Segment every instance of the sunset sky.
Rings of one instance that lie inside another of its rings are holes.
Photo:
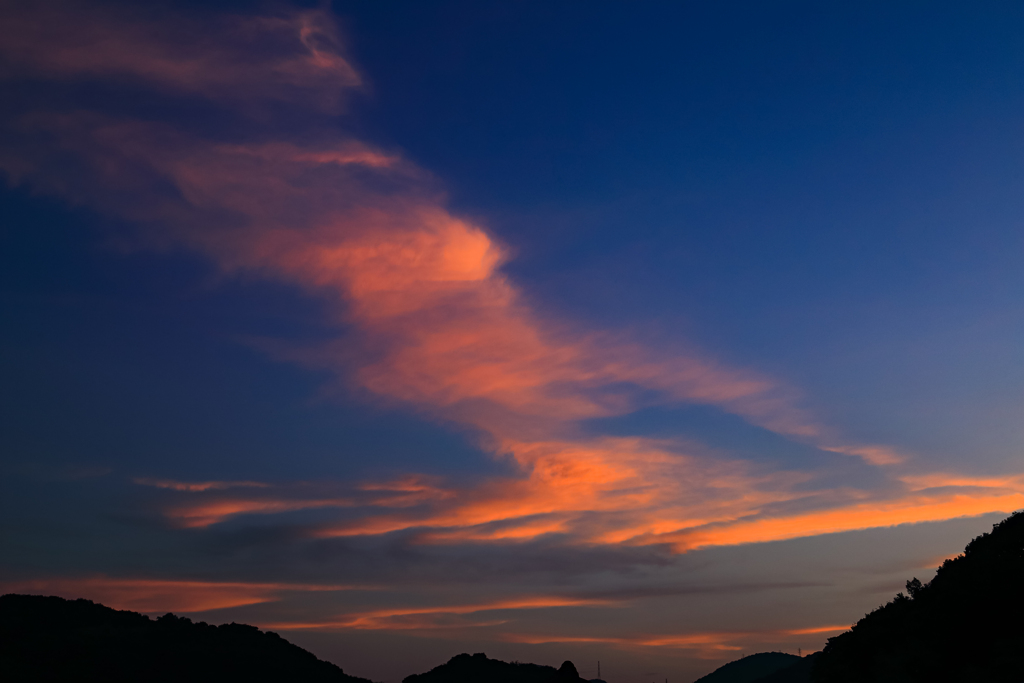
[[[27,2],[0,0],[0,591],[84,597],[123,609],[266,627],[357,675],[392,682],[466,652],[555,666],[571,658],[582,675],[617,683],[688,682],[730,660],[761,650],[814,651],[916,577],[930,579],[937,565],[1024,502],[1024,5],[1017,3],[605,2]]]

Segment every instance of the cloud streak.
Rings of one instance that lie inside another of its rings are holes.
[[[443,627],[464,628],[481,625],[477,623],[472,624],[462,621],[446,624],[443,618],[455,615],[459,616],[493,612],[547,609],[551,608],[608,605],[610,601],[590,598],[570,598],[554,596],[536,596],[464,605],[452,605],[429,607],[415,607],[382,609],[348,614],[330,619],[311,622],[285,622],[272,624],[267,627],[282,630],[430,630]],[[502,621],[484,622],[491,626],[502,623]]]
[[[612,645],[624,649],[660,648],[690,650],[700,657],[709,658],[718,658],[724,653],[742,651],[752,643],[762,646],[767,643],[780,644],[794,637],[843,632],[851,627],[830,625],[793,629],[754,631],[699,632],[692,633],[645,635],[631,637],[575,636],[520,634],[506,634],[501,638],[507,642],[534,644],[565,643],[591,643]]]
[[[262,482],[248,481],[222,481],[188,482],[147,478],[135,478],[132,482],[141,485],[186,492],[198,492],[236,488],[265,488],[270,485]]]
[[[193,19],[122,5],[41,0],[31,3],[4,0],[0,5],[4,20],[0,26],[0,73],[10,78],[43,77],[68,81],[86,79],[117,80],[221,101],[249,105],[268,100],[338,109],[343,90],[361,85],[362,79],[340,52],[341,46],[334,22],[322,10],[258,17],[212,15]]]
[[[1024,484],[1019,477],[971,478],[938,474],[907,478],[909,483],[890,491],[830,490],[827,496],[797,489],[806,478],[790,473],[750,476],[733,463],[719,464],[717,470],[709,463],[690,461],[686,456],[663,450],[649,451],[648,439],[614,439],[596,444],[551,444],[533,463],[529,478],[498,477],[460,489],[417,479],[349,486],[263,486],[256,495],[213,488],[198,490],[176,488],[190,496],[165,508],[168,519],[188,528],[207,527],[240,515],[269,514],[324,508],[347,508],[357,515],[348,521],[307,524],[303,533],[313,538],[334,539],[374,536],[404,532],[417,544],[508,543],[533,541],[548,536],[567,544],[640,546],[665,545],[680,553],[700,548],[785,540],[809,536],[1010,511],[1024,507]]]
[[[63,596],[71,599],[84,598],[93,600],[114,608],[149,613],[179,612],[194,613],[279,601],[283,595],[293,592],[330,592],[356,590],[366,590],[364,586],[308,584],[198,581],[174,579],[127,578],[94,576],[90,577],[69,577],[3,582],[0,586],[4,592],[14,592]]]

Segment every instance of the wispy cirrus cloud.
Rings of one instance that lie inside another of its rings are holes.
[[[763,646],[767,643],[780,644],[794,637],[824,634],[837,634],[849,629],[850,625],[827,625],[792,629],[753,631],[698,632],[672,634],[655,634],[626,637],[541,635],[535,634],[503,634],[502,639],[508,642],[535,644],[562,643],[593,643],[610,645],[624,649],[651,648],[684,649],[692,651],[699,657],[718,658],[725,652],[735,652],[747,649],[752,642]]]
[[[87,79],[116,80],[161,88],[220,101],[246,105],[268,100],[337,109],[344,90],[361,85],[363,79],[341,53],[341,44],[334,21],[323,11],[292,12],[260,17],[212,14],[196,17],[171,14],[154,7],[108,3],[39,0],[31,3],[4,0],[0,5],[4,20],[0,27],[0,75],[13,79],[40,77],[69,81]]]
[[[805,409],[798,391],[760,372],[734,367],[687,347],[665,348],[642,343],[628,334],[591,330],[542,313],[502,270],[512,251],[484,227],[449,211],[436,180],[396,152],[381,149],[320,120],[320,136],[290,135],[274,124],[221,138],[178,121],[141,120],[124,114],[66,109],[40,111],[34,100],[4,122],[8,141],[0,166],[12,178],[134,223],[136,248],[184,248],[203,255],[224,273],[260,277],[301,291],[321,301],[328,320],[355,333],[277,351],[285,359],[326,370],[368,395],[465,430],[489,453],[510,459],[517,473],[460,487],[441,483],[405,490],[367,482],[330,496],[235,485],[168,488],[192,497],[167,506],[167,516],[184,527],[205,528],[239,516],[279,514],[316,508],[356,510],[339,521],[310,528],[312,537],[333,538],[412,532],[420,543],[514,542],[556,535],[571,544],[666,544],[677,550],[771,540],[1014,509],[1022,505],[1020,487],[973,486],[971,492],[930,492],[898,477],[907,456],[883,445],[849,443]],[[267,17],[223,17],[201,22],[175,16],[153,19],[76,4],[6,5],[0,52],[4,77],[59,82],[95,78],[197,97],[242,114],[258,102],[331,113],[363,82],[347,60],[328,12],[296,12]],[[651,404],[709,405],[831,456],[852,455],[883,472],[878,490],[818,487],[809,473],[782,468],[769,472],[737,459],[690,452],[685,445],[655,438],[589,437],[579,425],[585,420],[624,415]]]
[[[419,544],[501,543],[529,541],[552,534],[564,543],[592,545],[666,545],[681,553],[700,548],[782,540],[862,529],[942,520],[1024,508],[1024,487],[1018,478],[909,477],[914,484],[876,492],[855,489],[801,492],[795,485],[807,479],[792,473],[768,474],[756,479],[725,462],[717,471],[706,462],[690,466],[685,457],[671,452],[646,452],[647,439],[617,440],[603,448],[616,467],[603,468],[588,462],[588,453],[576,454],[565,443],[552,447],[555,462],[539,462],[527,478],[495,478],[461,489],[416,480],[343,487],[345,497],[327,496],[324,486],[269,486],[257,496],[212,489],[165,507],[168,518],[185,527],[205,527],[245,514],[270,514],[320,508],[349,508],[357,515],[345,522],[321,522],[306,527],[305,534],[314,538],[348,538],[406,532]],[[631,467],[630,456],[638,457],[643,467]],[[591,471],[585,476],[574,469],[589,466]],[[662,464],[660,472],[650,464],[651,459]],[[659,476],[664,483],[652,484],[649,478]]]
[[[392,608],[352,613],[310,622],[287,622],[275,623],[267,626],[280,630],[429,630],[442,627],[463,628],[478,626],[482,624],[497,625],[503,621],[471,622],[462,621],[446,622],[447,617],[499,612],[565,607],[607,606],[611,601],[593,598],[575,598],[555,596],[527,596],[519,598],[471,604]]]
[[[985,489],[971,491],[925,494],[913,493],[887,498],[873,497],[868,501],[856,502],[794,515],[753,517],[719,525],[714,524],[671,532],[657,539],[672,544],[677,551],[682,552],[696,548],[782,540],[862,529],[944,520],[960,517],[976,516],[995,511],[1008,513],[1024,507],[1024,490]],[[637,539],[633,542],[652,542],[656,539]]]
[[[409,475],[390,481],[380,481],[351,485],[336,484],[327,482],[281,484],[247,481],[221,481],[189,482],[143,478],[132,479],[136,484],[189,494],[184,498],[169,504],[164,509],[165,516],[177,525],[186,528],[204,528],[243,515],[263,515],[331,508],[383,508],[399,510],[450,499],[458,495],[457,491],[440,488],[431,477]]]

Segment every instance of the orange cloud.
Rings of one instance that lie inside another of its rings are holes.
[[[779,643],[796,636],[836,633],[848,630],[850,626],[818,626],[794,629],[751,631],[703,632],[676,634],[644,635],[629,637],[620,637],[524,634],[503,634],[501,639],[507,642],[534,644],[563,643],[597,643],[608,644],[628,649],[643,648],[663,648],[692,650],[698,657],[711,658],[720,657],[723,652],[733,652],[749,649],[752,645],[763,646],[767,644]]]
[[[327,620],[312,622],[289,622],[273,624],[266,627],[282,630],[338,630],[342,629],[365,630],[414,630],[438,627],[437,617],[451,615],[464,615],[499,611],[544,609],[558,607],[570,607],[608,605],[612,601],[595,599],[577,599],[554,596],[537,596],[465,605],[451,605],[431,607],[401,608],[383,609],[350,614]],[[466,627],[466,623],[460,623],[455,626]],[[426,616],[434,618],[427,619],[420,618]],[[407,617],[418,617],[411,620]]]
[[[604,438],[587,441],[517,444],[508,446],[529,475],[519,478],[494,478],[465,489],[449,489],[413,478],[390,483],[365,484],[345,498],[281,498],[282,490],[265,497],[187,501],[167,509],[168,516],[186,526],[207,526],[239,514],[264,514],[322,507],[354,507],[359,514],[351,521],[314,527],[308,533],[321,538],[364,536],[410,531],[419,543],[523,542],[548,534],[560,534],[566,543],[593,545],[614,544],[640,545],[667,544],[679,552],[705,547],[774,541],[846,531],[1010,511],[1024,507],[1024,486],[1018,478],[910,477],[908,488],[881,496],[864,491],[832,491],[812,509],[790,514],[769,513],[779,503],[799,502],[809,495],[795,486],[807,480],[806,475],[786,472],[754,476],[735,463],[711,463],[669,450],[670,443],[640,438]],[[386,507],[396,512],[377,512]]]
[[[609,637],[521,635],[523,634],[505,636],[503,639],[509,642],[532,644],[565,643],[603,643],[627,647],[664,647],[678,649],[690,649],[702,651],[709,654],[724,651],[739,651],[743,647],[729,643],[737,638],[737,633],[696,633],[692,634],[639,637],[635,638]]]
[[[944,488],[963,488],[1000,490],[1006,492],[1024,490],[1024,475],[1009,475],[994,477],[976,477],[952,473],[927,473],[903,474],[898,478],[915,491]]]
[[[415,475],[407,475],[396,480],[385,482],[367,482],[358,486],[358,490],[369,495],[366,504],[376,507],[397,508],[403,508],[450,499],[457,495],[454,491],[448,490],[437,484],[436,479]]]
[[[86,598],[114,608],[149,613],[181,612],[191,613],[277,601],[285,593],[295,591],[305,592],[342,591],[368,588],[360,586],[278,583],[259,583],[117,578],[100,576],[80,578],[56,578],[2,583],[2,592],[11,592],[56,595],[71,599]]]
[[[844,632],[850,629],[852,625],[835,625],[831,626],[823,626],[794,629],[787,630],[782,632],[787,635],[804,635],[824,633],[833,633]]]
[[[996,512],[1008,513],[1024,507],[1024,493],[981,492],[976,494],[954,493],[943,495],[913,495],[890,501],[875,501],[784,517],[753,519],[666,534],[660,537],[660,542],[672,542],[677,551],[684,552],[695,548],[781,540],[854,530],[950,519]],[[652,542],[652,538],[641,542]]]
[[[166,516],[180,526],[187,528],[204,528],[241,515],[265,515],[315,509],[364,507],[402,509],[448,500],[457,495],[455,491],[443,489],[424,476],[406,476],[393,481],[365,483],[354,487],[341,487],[345,495],[338,496],[338,487],[327,484],[295,484],[288,486],[273,486],[263,482],[241,481],[186,482],[137,478],[132,481],[138,484],[192,494],[183,500],[171,504],[164,509]],[[252,493],[234,491],[240,489],[259,489]]]
[[[712,464],[669,451],[665,442],[635,438],[605,438],[583,442],[556,442],[509,445],[518,460],[531,474],[523,479],[496,479],[449,497],[429,510],[397,515],[373,515],[348,523],[325,527],[315,533],[323,537],[379,534],[408,529],[429,529],[419,540],[426,542],[451,542],[461,540],[527,540],[546,533],[570,533],[574,543],[619,543],[646,533],[660,533],[750,514],[762,506],[793,495],[777,489],[799,477],[790,475],[746,476],[739,467],[728,463]],[[597,516],[602,520],[590,529],[585,524]]]
[[[234,516],[246,514],[274,514],[312,509],[347,507],[354,505],[353,501],[346,499],[309,500],[297,499],[251,499],[233,498],[194,504],[187,504],[169,507],[165,512],[168,518],[185,528],[202,528],[225,521]]]

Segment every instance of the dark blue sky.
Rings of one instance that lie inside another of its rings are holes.
[[[910,424],[885,425],[887,413],[908,411],[915,399],[937,401],[951,431],[926,444],[932,449],[984,447],[994,457],[1014,442],[978,433],[1014,429],[1006,422],[979,424],[986,415],[963,415],[962,390],[970,391],[984,414],[1021,397],[1019,279],[1024,55],[1017,38],[1024,12],[1010,2],[965,8],[954,3],[861,4],[825,7],[814,3],[708,5],[675,3],[529,5],[498,9],[478,3],[405,7],[354,5],[346,16],[354,53],[372,80],[362,123],[372,138],[395,145],[444,179],[455,207],[481,218],[517,250],[509,271],[544,304],[603,326],[658,326],[664,336],[684,335],[730,360],[782,373],[842,404],[835,419],[848,419],[882,394],[904,394],[856,423],[866,438],[898,440]],[[938,427],[933,423],[915,428],[915,441]]]

